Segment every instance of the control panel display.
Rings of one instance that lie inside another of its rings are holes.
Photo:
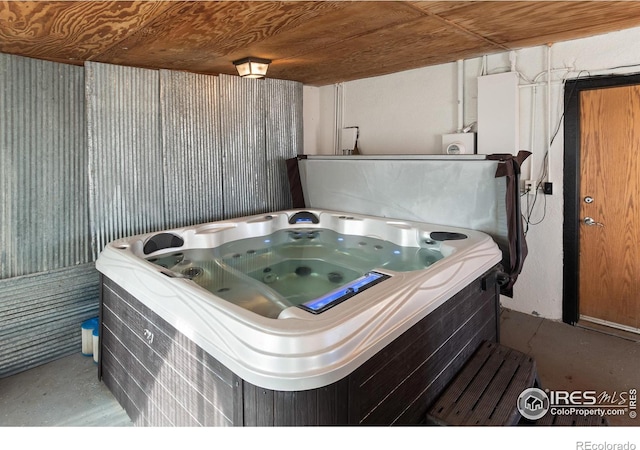
[[[302,304],[299,307],[314,314],[319,314],[371,287],[391,277],[378,272],[372,271],[359,278],[325,295]]]

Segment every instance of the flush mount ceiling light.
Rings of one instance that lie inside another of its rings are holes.
[[[234,61],[233,63],[236,67],[240,76],[244,78],[263,78],[266,74],[269,65],[272,61],[268,59],[265,59],[253,57],[247,57],[242,59]]]

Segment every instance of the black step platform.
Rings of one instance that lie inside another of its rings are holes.
[[[428,412],[427,423],[437,425],[487,425],[491,426],[506,425],[517,425],[521,417],[517,407],[517,400],[522,391],[536,384],[537,376],[535,361],[530,356],[494,342],[485,342],[469,360],[453,381]]]
[[[548,413],[540,419],[533,421],[522,418],[517,406],[518,398],[525,389],[540,386],[534,359],[526,354],[494,342],[485,341],[476,351],[428,411],[426,419],[427,425],[500,426],[508,425],[561,426],[608,426],[607,418],[596,416],[582,416],[578,414],[559,416]]]

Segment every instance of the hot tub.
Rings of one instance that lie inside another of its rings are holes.
[[[497,340],[498,295],[494,272],[503,255],[491,238],[477,231],[337,212],[316,210],[292,210],[259,215],[130,237],[109,243],[95,263],[102,276],[101,376],[135,422],[151,425],[266,425],[372,423],[415,423],[431,401],[484,339]]]

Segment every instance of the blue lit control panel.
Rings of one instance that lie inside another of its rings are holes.
[[[371,287],[391,277],[378,272],[372,271],[359,278],[345,285],[338,289],[318,298],[309,301],[297,306],[303,309],[314,314],[319,314]]]

